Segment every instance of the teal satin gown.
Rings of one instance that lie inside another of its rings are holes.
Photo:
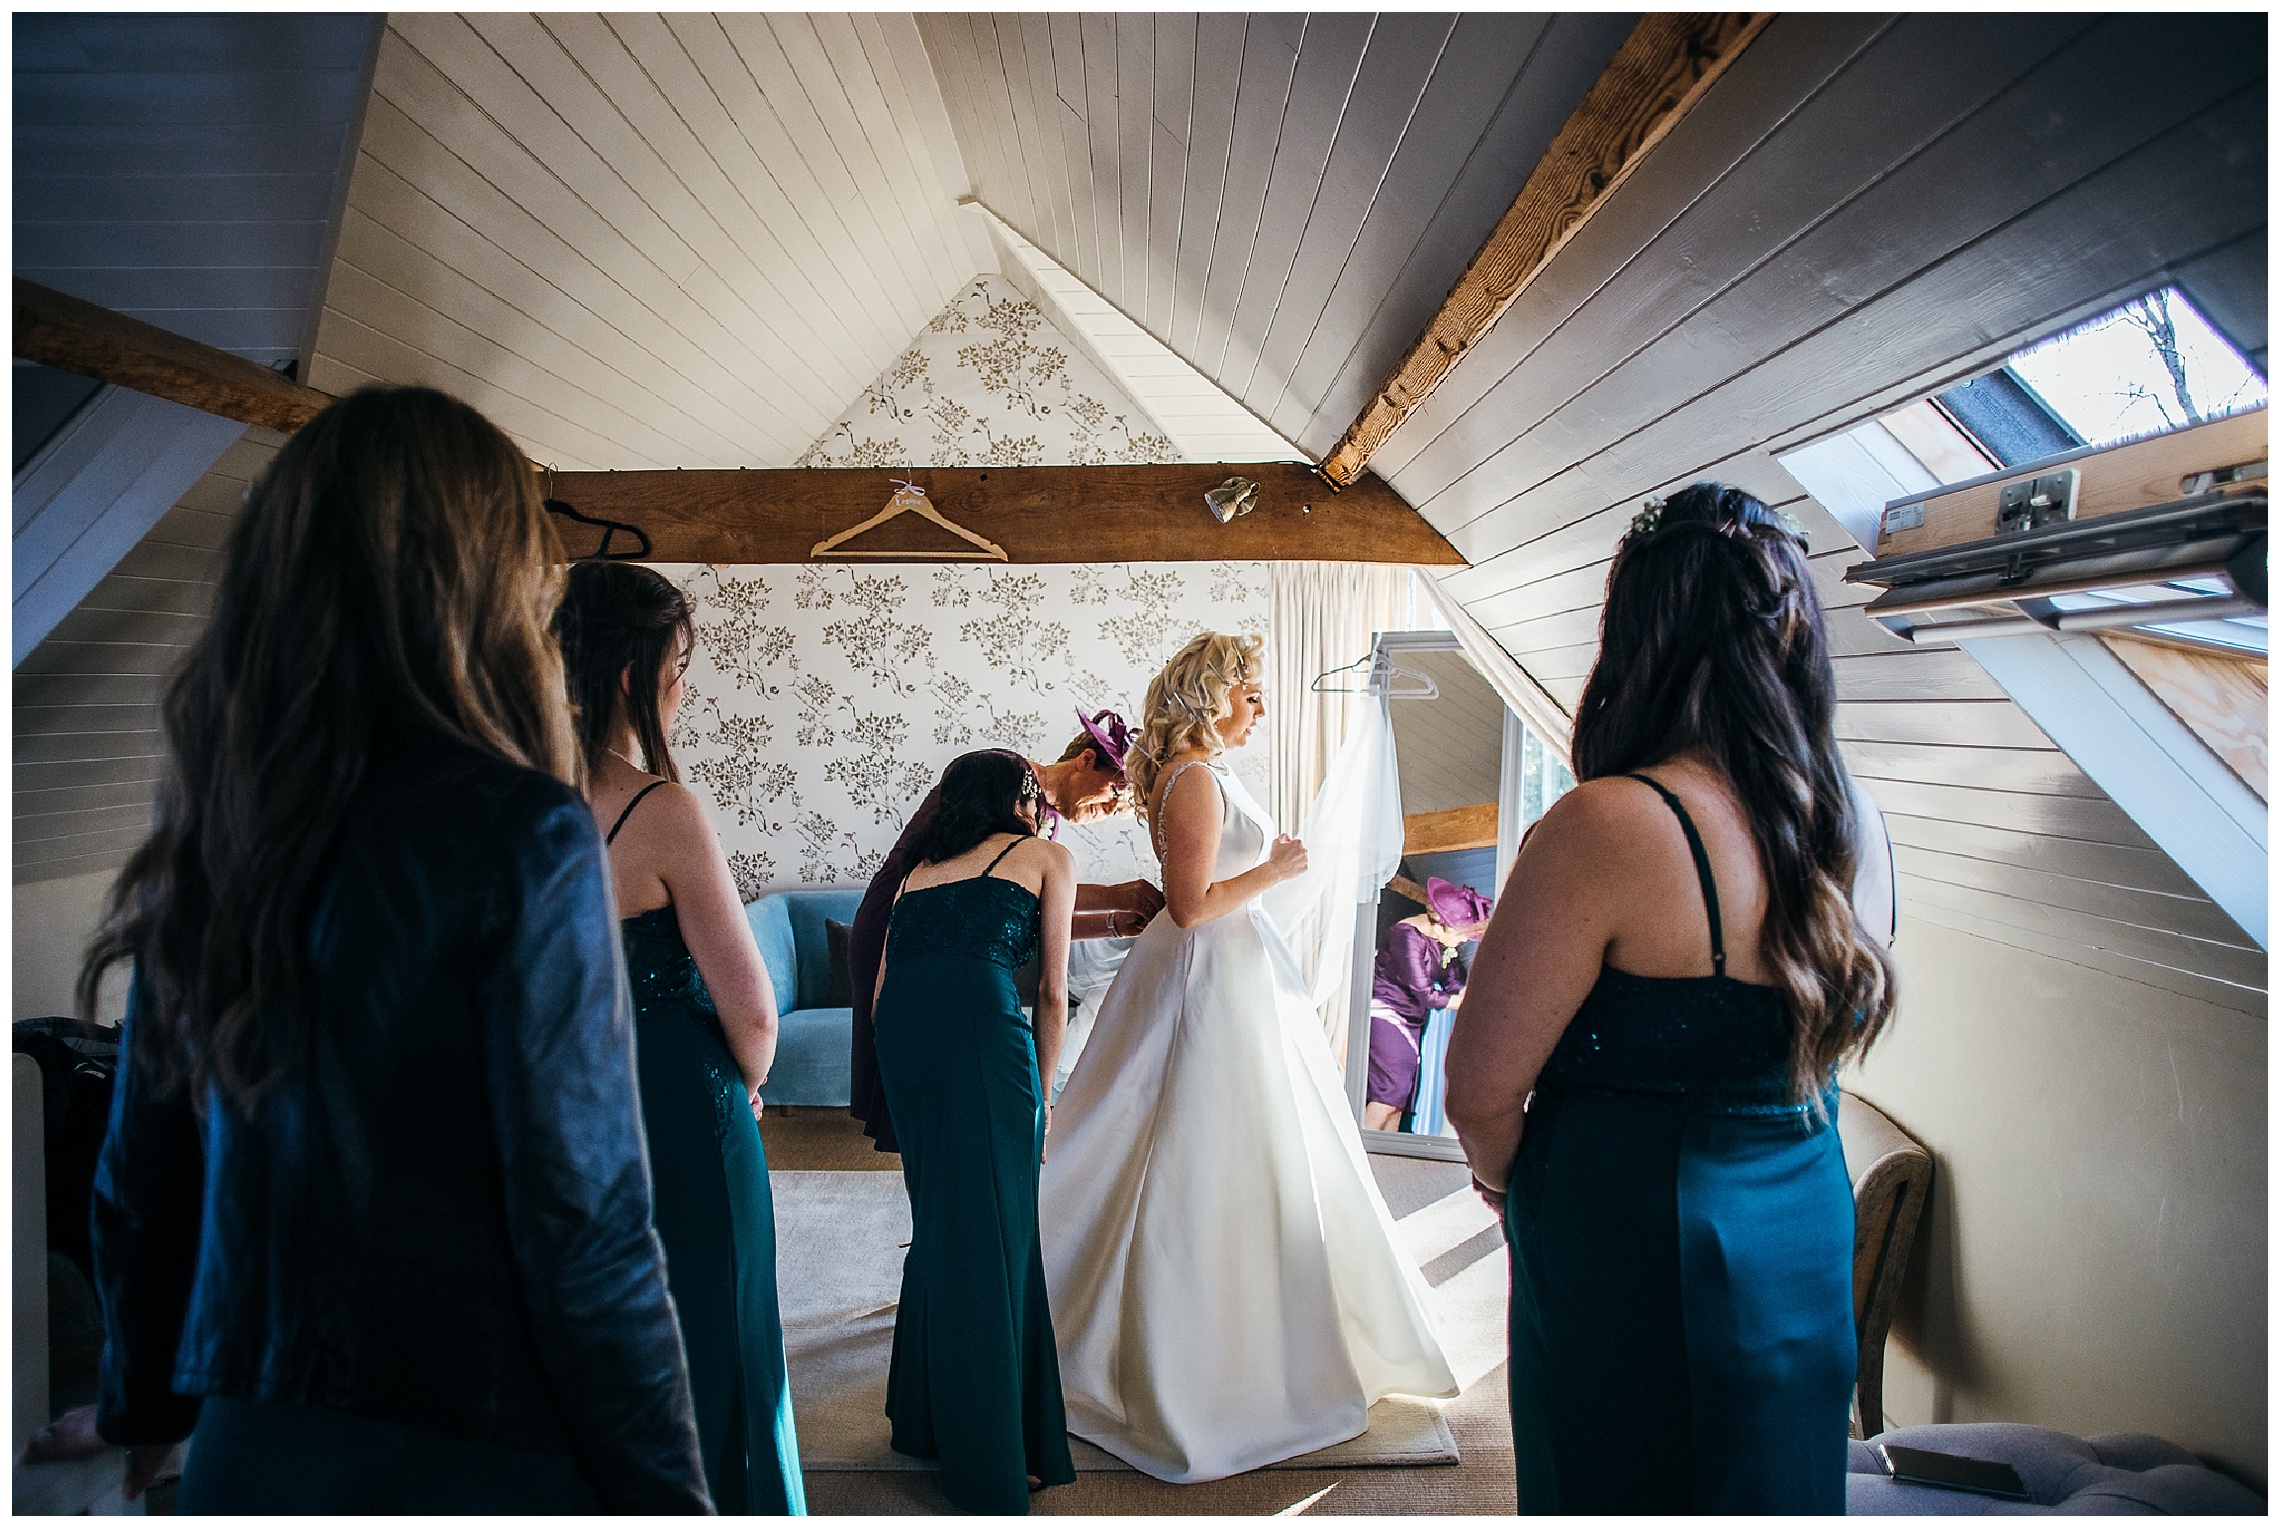
[[[1698,863],[1717,975],[1651,979],[1606,967],[1544,1066],[1507,1185],[1506,1231],[1512,1265],[1509,1378],[1520,1513],[1842,1513],[1857,1349],[1852,1304],[1853,1200],[1835,1125],[1836,1089],[1811,1106],[1791,1098],[1788,1016],[1778,990],[1726,977],[1715,886],[1695,828],[1668,792]]]
[[[1053,1486],[1074,1480],[1038,1231],[1037,1203],[1044,1116],[1034,1043],[1012,980],[1038,949],[1039,902],[1026,888],[984,872],[983,876],[903,893],[891,916],[874,1028],[880,1073],[901,1149],[914,1222],[895,1330],[886,1409],[896,1451],[940,1462],[940,1486],[953,1503],[975,1513],[1016,1514],[1028,1511],[1027,1475]]]
[[[805,1516],[806,1507],[777,1296],[775,1222],[766,1156],[737,1065],[726,1044],[713,1004],[669,906],[623,921],[622,930],[635,1007],[638,1082],[653,1177],[654,1222],[665,1250],[668,1282],[683,1334],[705,1472],[719,1512]]]

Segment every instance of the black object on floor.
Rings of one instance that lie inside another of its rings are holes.
[[[2028,1500],[2028,1493],[2017,1471],[2008,1464],[1894,1444],[1876,1446],[1894,1480],[2012,1500]]]

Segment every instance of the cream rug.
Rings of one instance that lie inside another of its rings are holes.
[[[778,1231],[778,1282],[802,1464],[815,1471],[924,1470],[933,1466],[892,1452],[883,1406],[903,1257],[912,1231],[901,1175],[889,1172],[788,1171],[772,1173]],[[1457,1463],[1456,1443],[1436,1401],[1389,1397],[1371,1409],[1369,1430],[1357,1438],[1273,1467],[1308,1469]],[[1502,1301],[1486,1301],[1444,1288],[1438,1315],[1449,1356],[1464,1385],[1502,1359]],[[1423,1266],[1492,1223],[1468,1192],[1420,1209],[1401,1223],[1404,1246]],[[1071,1439],[1072,1456],[1079,1471],[1121,1471],[1131,1467],[1083,1440]],[[1492,1314],[1494,1333],[1473,1332]]]

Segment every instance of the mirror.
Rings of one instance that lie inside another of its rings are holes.
[[[1362,914],[1356,933],[1356,976],[1349,1017],[1346,1080],[1368,1150],[1452,1159],[1460,1154],[1443,1110],[1446,1047],[1483,916],[1509,872],[1521,833],[1574,782],[1565,762],[1509,709],[1448,631],[1379,633],[1371,673],[1391,716],[1406,842],[1399,871]],[[1437,909],[1427,905],[1435,881],[1444,882]]]

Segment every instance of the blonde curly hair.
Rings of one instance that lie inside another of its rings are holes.
[[[1263,678],[1263,637],[1204,633],[1188,642],[1150,683],[1145,698],[1142,721],[1128,761],[1135,811],[1147,817],[1156,784],[1168,760],[1184,750],[1200,750],[1211,756],[1224,750],[1215,723],[1232,713],[1231,691]]]

